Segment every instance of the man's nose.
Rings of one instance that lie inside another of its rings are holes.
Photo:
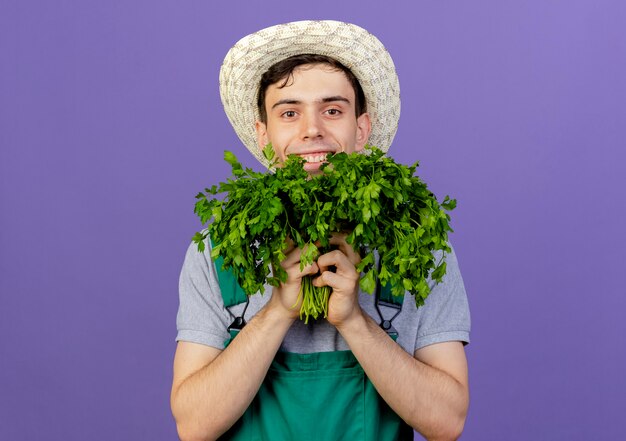
[[[322,122],[319,115],[312,113],[307,115],[302,120],[302,139],[312,139],[317,138],[323,136],[323,131]]]

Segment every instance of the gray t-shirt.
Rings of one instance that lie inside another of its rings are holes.
[[[453,251],[446,255],[447,271],[442,283],[436,284],[429,280],[431,292],[422,307],[416,309],[414,297],[409,293],[405,294],[401,313],[391,322],[398,332],[397,343],[412,356],[415,350],[431,344],[449,341],[460,341],[465,344],[469,343],[470,317],[466,293],[456,257]],[[191,244],[187,251],[179,282],[180,303],[177,318],[177,340],[202,344],[220,349],[224,349],[224,342],[229,338],[228,327],[244,308],[243,304],[226,309],[221,296],[216,270],[211,260],[208,243],[204,253],[198,252],[195,244]],[[281,346],[281,350],[298,353],[307,353],[345,350],[349,349],[344,339],[330,323],[322,319],[317,321],[309,320],[308,326],[297,319],[289,330]],[[244,318],[249,321],[267,302],[271,296],[272,286],[266,285],[265,293],[252,295]],[[374,296],[359,291],[359,304],[379,324],[381,320],[374,304]],[[393,308],[379,306],[384,319],[389,319],[396,313]]]

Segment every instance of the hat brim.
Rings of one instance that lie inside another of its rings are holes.
[[[272,65],[291,56],[301,54],[315,54],[331,57],[350,69],[359,81],[365,96],[367,108],[372,124],[372,130],[367,143],[387,152],[396,133],[400,112],[399,82],[393,61],[385,48],[377,38],[364,29],[353,24],[335,21],[299,21],[273,26],[256,32],[243,38],[232,47],[226,56],[222,65],[219,78],[221,100],[228,118],[241,141],[262,164],[269,165],[257,143],[255,124],[260,118],[256,103],[261,77]]]

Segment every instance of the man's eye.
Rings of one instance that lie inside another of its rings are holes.
[[[289,118],[291,118],[295,117],[296,114],[295,111],[290,110],[283,113],[283,116]]]
[[[329,115],[334,116],[338,115],[342,112],[338,109],[328,109],[327,112]]]

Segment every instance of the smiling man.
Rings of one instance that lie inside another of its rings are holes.
[[[429,283],[432,292],[419,310],[409,292],[401,299],[388,297],[378,286],[374,297],[359,291],[357,267],[361,257],[345,240],[345,234],[334,233],[331,242],[337,249],[321,256],[310,266],[299,268],[301,249],[289,248],[282,264],[288,275],[286,282],[275,288],[267,287],[272,295],[240,295],[228,274],[210,259],[210,241],[202,254],[190,245],[180,277],[180,305],[177,320],[178,334],[170,405],[182,440],[228,439],[293,440],[384,440],[413,439],[413,428],[429,440],[456,439],[462,432],[469,401],[467,367],[464,345],[469,342],[470,321],[466,295],[454,252],[446,254],[447,272],[442,284]],[[291,153],[303,157],[308,173],[316,174],[328,153],[361,151],[367,142],[387,151],[396,132],[400,109],[398,80],[392,60],[378,39],[356,25],[331,21],[305,21],[274,26],[243,38],[227,53],[220,75],[220,89],[225,111],[240,139],[257,159],[267,164],[261,150],[271,142],[280,163]],[[306,324],[298,319],[301,279],[313,274],[315,285],[331,287],[327,318]]]

